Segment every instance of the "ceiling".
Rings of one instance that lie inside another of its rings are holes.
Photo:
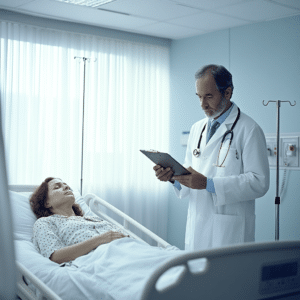
[[[171,39],[179,39],[194,36],[224,29],[296,15],[300,15],[300,0],[116,0],[110,3],[105,4],[97,8],[94,8],[51,0],[0,0],[0,8],[31,15],[97,26]]]

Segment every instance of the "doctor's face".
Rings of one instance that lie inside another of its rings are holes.
[[[62,206],[65,206],[66,204],[71,206],[75,203],[75,199],[74,195],[69,186],[60,179],[59,178],[55,178],[48,183],[48,198],[45,206],[48,208],[48,207],[52,207],[52,209],[56,209]]]
[[[216,83],[214,77],[210,74],[200,77],[196,82],[196,94],[200,100],[201,107],[208,118],[216,118],[220,116],[230,104],[230,97],[228,100],[225,92],[224,98],[217,88]]]

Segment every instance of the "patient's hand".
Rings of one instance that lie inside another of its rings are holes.
[[[119,232],[110,231],[100,235],[98,235],[87,240],[73,245],[69,246],[56,250],[51,254],[50,259],[51,260],[59,264],[73,260],[79,257],[88,253],[100,245],[109,243],[114,240],[126,237],[130,237]]]
[[[128,237],[128,235],[124,235],[123,233],[113,231],[109,231],[99,236],[99,245],[104,244],[106,244],[118,239],[126,237]]]

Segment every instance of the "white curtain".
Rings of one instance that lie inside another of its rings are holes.
[[[85,107],[83,173],[83,194],[94,193],[111,203],[162,237],[166,240],[168,184],[160,183],[155,177],[152,168],[154,164],[138,150],[143,149],[153,149],[168,152],[169,148],[169,48],[164,46],[126,41],[60,31],[1,21],[0,33],[1,37],[1,73],[0,90],[3,127],[10,184],[39,184],[48,176],[59,177],[76,189],[80,189],[82,130],[83,70],[83,61],[75,60],[74,56],[91,58],[86,64]]]

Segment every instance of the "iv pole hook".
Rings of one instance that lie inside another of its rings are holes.
[[[290,101],[289,101],[275,100],[277,101],[271,100],[269,100],[265,105],[265,100],[262,101],[262,102],[264,106],[266,106],[270,103],[268,102],[278,102],[276,101],[283,102],[289,102],[291,106],[295,106],[296,105],[296,101],[295,100],[293,105]]]

